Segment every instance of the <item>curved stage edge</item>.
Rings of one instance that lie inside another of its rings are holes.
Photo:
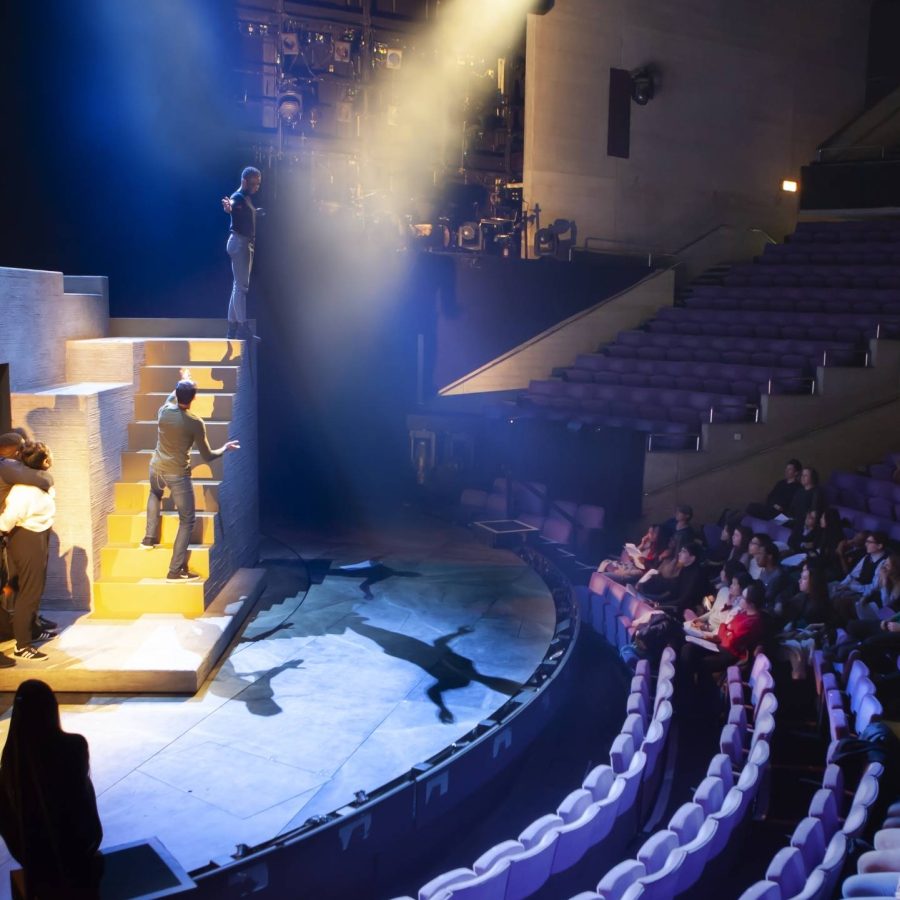
[[[480,545],[468,532],[430,519],[338,538],[284,536],[284,541],[269,541],[265,561],[270,583],[253,619],[222,665],[196,696],[67,696],[61,707],[64,728],[87,736],[106,849],[155,836],[196,880],[194,896],[378,897],[374,886],[398,875],[389,862],[441,830],[462,801],[507,772],[551,717],[579,625],[573,597],[539,555],[529,558]],[[8,728],[8,712],[0,722],[0,741]],[[0,872],[0,900],[7,885]]]
[[[303,824],[257,846],[240,848],[240,858],[215,862],[191,873],[196,880],[196,896],[221,898],[242,896],[314,898],[381,897],[417,853],[426,854],[434,842],[450,836],[460,808],[480,792],[489,792],[493,784],[501,782],[551,719],[561,698],[571,690],[571,667],[566,665],[575,647],[580,628],[574,592],[559,572],[536,551],[523,547],[517,556],[507,551],[490,551],[474,543],[468,545],[478,558],[490,554],[506,568],[520,569],[527,563],[526,583],[540,574],[542,617],[552,615],[539,658],[508,698],[441,749],[399,772],[394,778],[354,800],[308,818]],[[495,666],[509,648],[493,642],[484,645],[486,656],[477,660],[477,668]],[[488,607],[504,617],[515,613],[516,599],[499,592]],[[480,583],[489,592],[496,589],[483,570],[468,583],[467,594]],[[440,592],[442,618],[446,619],[447,592]],[[485,603],[484,597],[468,602],[477,609]],[[534,628],[534,618],[522,620],[524,627]],[[534,607],[536,597],[518,597]],[[450,658],[450,669],[466,664]],[[447,705],[455,705],[449,690]]]

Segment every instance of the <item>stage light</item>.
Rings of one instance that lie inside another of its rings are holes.
[[[291,92],[282,94],[279,98],[278,103],[278,114],[281,120],[286,124],[293,126],[299,123],[303,112],[303,102],[301,96],[296,93]]]
[[[789,179],[782,180],[782,190],[786,192],[796,193],[798,189],[798,185],[797,181]]]
[[[647,65],[631,71],[632,89],[632,100],[639,105],[647,105],[651,99],[655,96],[655,83],[654,72],[651,66]]]
[[[459,229],[459,246],[464,249],[477,250],[482,249],[482,231],[480,225],[474,222],[464,222]]]

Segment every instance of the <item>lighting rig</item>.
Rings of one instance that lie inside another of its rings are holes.
[[[239,44],[237,112],[243,137],[258,164],[297,167],[309,172],[311,196],[321,214],[345,216],[352,225],[392,232],[399,244],[426,250],[518,256],[522,229],[522,175],[524,136],[524,15],[520,36],[499,55],[487,58],[462,54],[429,38],[441,13],[437,0],[358,0],[337,11],[332,3],[292,3],[285,0],[270,0],[268,10],[258,1],[252,6],[238,3],[236,22]],[[433,99],[453,111],[454,122],[443,123],[439,139],[429,133],[408,102],[410,82],[450,59],[454,61]],[[400,147],[422,147],[413,166],[403,162]]]

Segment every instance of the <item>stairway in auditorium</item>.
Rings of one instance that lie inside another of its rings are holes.
[[[209,602],[233,573],[222,545],[219,517],[219,491],[223,476],[223,461],[203,462],[196,449],[192,450],[192,471],[197,518],[190,544],[189,568],[202,577],[198,582],[168,582],[166,577],[179,518],[167,491],[164,500],[159,547],[147,552],[138,546],[145,533],[147,500],[149,492],[148,465],[157,439],[156,413],[179,379],[179,369],[188,366],[199,390],[191,409],[206,421],[209,443],[215,448],[228,441],[244,346],[244,341],[163,339],[147,341],[145,363],[141,369],[135,396],[135,417],[128,429],[128,449],[122,453],[120,479],[115,486],[115,508],[108,516],[107,544],[101,550],[101,572],[93,587],[93,617],[98,618],[136,618],[147,613],[173,613],[191,617],[201,616]]]

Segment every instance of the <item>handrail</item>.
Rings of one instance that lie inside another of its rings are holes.
[[[581,249],[590,250],[592,242],[601,242],[618,245],[647,255],[648,259],[648,266],[652,264],[653,257],[677,257],[706,239],[723,230],[736,230],[736,226],[729,223],[720,223],[703,232],[677,249],[655,249],[640,244],[597,236],[589,236],[584,239]],[[758,233],[763,235],[769,243],[779,243],[767,232],[758,226],[750,226],[745,229],[747,233]],[[681,261],[677,261],[673,267],[678,265]]]

